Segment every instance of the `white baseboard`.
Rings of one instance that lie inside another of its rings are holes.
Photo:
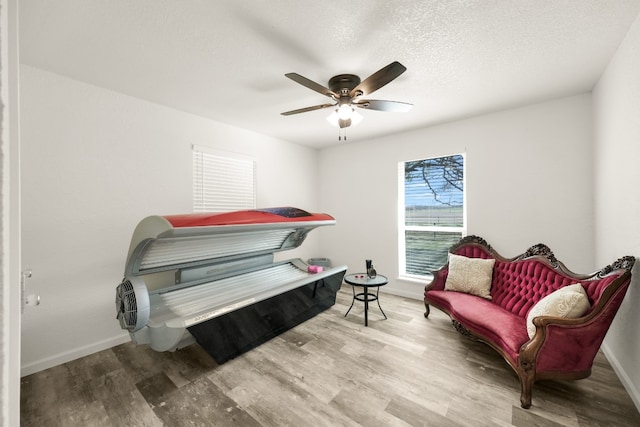
[[[63,364],[94,353],[100,351],[128,342],[130,338],[128,334],[125,334],[85,346],[77,348],[43,359],[21,366],[21,377],[45,370],[49,368]]]
[[[623,368],[620,364],[617,359],[608,346],[606,342],[602,344],[601,348],[604,354],[626,390],[630,396],[639,412],[640,410],[640,393],[636,387],[628,376]]]

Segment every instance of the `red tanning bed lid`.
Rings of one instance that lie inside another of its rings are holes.
[[[335,220],[331,215],[319,213],[310,213],[301,209],[292,207],[279,207],[277,208],[271,208],[219,213],[201,213],[178,215],[169,215],[164,217],[174,228],[211,226],[234,225],[296,222],[307,221],[318,221]]]

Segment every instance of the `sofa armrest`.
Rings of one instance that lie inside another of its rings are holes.
[[[433,272],[433,278],[425,287],[425,292],[432,290],[444,290],[446,280],[448,273],[448,266],[446,266]]]
[[[433,271],[433,279],[425,286],[424,295],[424,300],[425,310],[424,317],[428,318],[430,311],[430,307],[427,301],[427,292],[433,290],[444,290],[446,279],[448,272],[448,264],[439,269],[439,270]]]
[[[610,285],[598,302],[587,315],[577,318],[570,319],[551,316],[540,316],[533,319],[536,331],[532,339],[522,346],[519,353],[519,365],[524,368],[535,368],[536,378],[552,377],[554,373],[560,372],[578,378],[588,376],[594,359],[620,305],[628,288],[630,277],[624,275]]]
[[[518,364],[525,372],[529,372],[534,375],[534,380],[549,378],[554,379],[577,379],[589,376],[594,358],[599,349],[608,326],[602,321],[596,321],[584,322],[584,318],[574,319],[568,319],[548,317],[539,317],[533,320],[536,327],[536,333],[533,338],[522,346],[518,356]]]

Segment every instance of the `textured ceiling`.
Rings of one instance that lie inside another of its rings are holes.
[[[280,112],[328,102],[327,98],[284,77],[284,73],[295,72],[326,86],[335,74],[352,73],[364,78],[396,59],[408,68],[405,73],[370,97],[413,103],[414,107],[408,114],[360,110],[365,119],[358,126],[348,128],[348,141],[359,141],[546,99],[591,91],[640,10],[640,0],[416,0],[412,1],[334,0],[55,0],[21,0],[19,13],[21,62],[98,86],[300,144],[319,148],[338,144],[338,130],[327,123],[328,109],[285,117]]]

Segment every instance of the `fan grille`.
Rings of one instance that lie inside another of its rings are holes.
[[[122,329],[135,330],[137,323],[137,302],[134,287],[130,280],[125,279],[117,288],[116,293],[116,302],[117,318],[120,322]]]

